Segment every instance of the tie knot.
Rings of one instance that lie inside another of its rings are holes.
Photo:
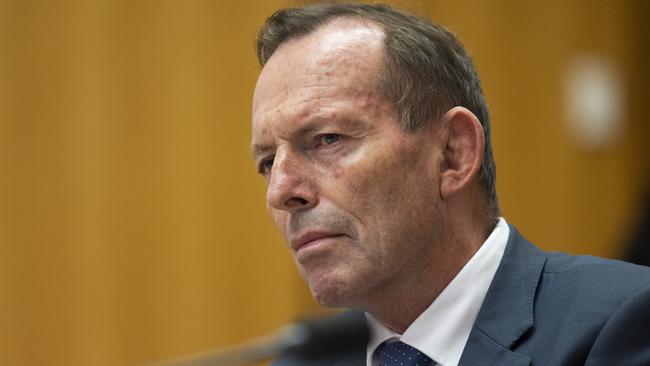
[[[405,343],[398,341],[399,342],[384,343],[379,346],[375,352],[379,362],[379,366],[428,366],[432,364],[432,360],[417,349]]]

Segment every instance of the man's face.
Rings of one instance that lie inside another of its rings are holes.
[[[395,110],[377,89],[377,78],[383,62],[383,32],[375,26],[344,19],[335,21],[306,36],[282,44],[264,67],[256,87],[253,106],[253,150],[255,161],[267,184],[267,207],[275,223],[284,235],[301,275],[306,279],[315,298],[323,305],[366,308],[372,299],[391,289],[410,285],[417,280],[416,272],[427,270],[435,253],[440,218],[438,181],[441,157],[433,127],[416,133],[401,132]]]

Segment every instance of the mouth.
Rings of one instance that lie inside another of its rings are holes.
[[[307,232],[294,239],[290,243],[292,248],[294,252],[298,252],[298,251],[318,244],[327,241],[327,239],[331,239],[345,236],[345,234],[322,232]]]

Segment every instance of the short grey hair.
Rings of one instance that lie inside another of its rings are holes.
[[[488,197],[489,214],[493,220],[500,214],[496,188],[496,171],[490,139],[490,129],[488,108],[474,64],[463,46],[453,34],[441,26],[422,17],[381,4],[337,3],[327,3],[279,10],[269,17],[258,33],[256,44],[257,56],[262,67],[282,43],[307,35],[335,19],[346,17],[367,20],[381,27],[385,34],[384,46],[385,55],[384,68],[379,78],[379,87],[386,97],[394,106],[400,120],[402,131],[413,132],[441,118],[444,113],[455,106],[463,106],[476,115],[483,128],[485,140],[484,156],[481,165],[479,180]]]

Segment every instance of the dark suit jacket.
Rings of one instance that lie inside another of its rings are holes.
[[[571,256],[560,253],[545,253],[525,240],[514,227],[510,227],[511,232],[502,260],[488,291],[459,362],[462,366],[496,365],[650,365],[650,268],[616,261],[587,256]],[[333,366],[365,366],[366,350],[360,348],[343,355],[336,355],[318,362],[308,362],[287,356],[275,361],[274,366],[322,365]],[[347,316],[364,316],[359,313]]]

